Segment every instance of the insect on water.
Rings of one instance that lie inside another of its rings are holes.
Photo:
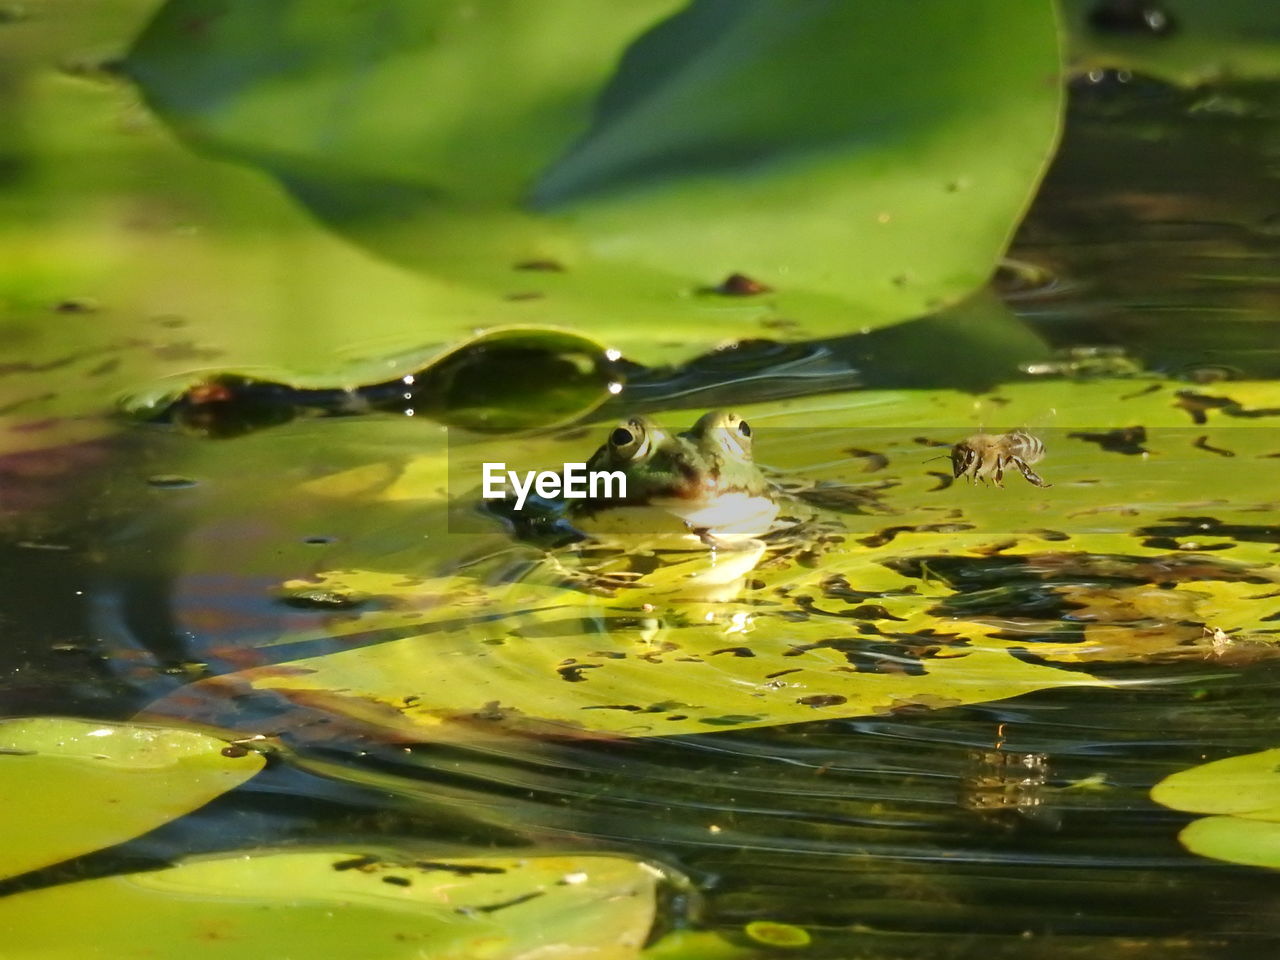
[[[1004,471],[1009,466],[1015,466],[1029,482],[1041,488],[1052,486],[1032,470],[1032,466],[1042,460],[1045,454],[1044,442],[1021,429],[1003,434],[975,434],[955,444],[951,449],[950,458],[955,478],[966,477],[973,481],[991,480],[1002,488]]]

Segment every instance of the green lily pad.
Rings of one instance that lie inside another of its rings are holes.
[[[1102,67],[1125,68],[1186,86],[1216,81],[1262,79],[1280,76],[1280,16],[1273,5],[1252,0],[1163,0],[1141,3],[1118,0],[1064,0],[1063,7],[1075,67],[1086,70]]]
[[[1214,815],[1194,821],[1181,831],[1179,839],[1188,850],[1199,855],[1242,864],[1280,869],[1280,748],[1215,761],[1172,774],[1155,785],[1151,792],[1152,799],[1173,809]]]
[[[532,9],[521,3],[406,2],[334,10],[315,0],[270,6],[236,0],[212,10],[193,0],[169,0],[135,44],[124,66],[158,114],[195,148],[268,171],[341,234],[422,275],[440,298],[425,310],[424,338],[445,343],[483,323],[576,325],[642,362],[669,359],[721,341],[777,333],[775,321],[786,317],[789,337],[807,337],[873,327],[937,309],[982,285],[1001,256],[1056,143],[1060,108],[1058,30],[1052,4],[997,0],[788,4],[652,1],[606,10],[588,0],[555,0]],[[706,293],[734,273],[748,278]]]
[[[1280,810],[1275,818],[1267,820],[1227,816],[1206,817],[1195,821],[1183,829],[1179,835],[1180,842],[1193,853],[1210,858],[1251,866],[1280,869]]]
[[[764,615],[755,620],[747,605],[724,604],[712,613],[686,605],[665,619],[691,619],[690,625],[661,624],[647,629],[636,598],[610,604],[590,604],[566,590],[539,591],[531,587],[495,597],[505,614],[499,623],[485,617],[354,650],[303,658],[203,682],[187,692],[217,691],[223,684],[277,692],[300,704],[425,739],[446,735],[459,726],[485,731],[582,735],[657,736],[745,728],[1000,700],[1045,687],[1099,683],[1088,676],[1026,662],[972,624],[947,624],[947,633],[934,633],[936,621],[924,616],[901,617],[893,632],[918,639],[915,653],[850,636],[851,628],[831,623],[791,623]],[[362,619],[365,630],[405,625],[403,613]],[[343,579],[343,585],[362,582],[357,574]]]
[[[1280,821],[1280,748],[1210,762],[1166,777],[1152,789],[1152,798],[1163,805],[1183,811]]]
[[[273,524],[260,540],[242,544],[240,568],[254,591],[264,583],[308,606],[308,617],[264,607],[260,629],[244,646],[209,651],[233,672],[153,705],[155,713],[181,715],[201,692],[215,703],[249,687],[410,738],[511,731],[653,736],[998,700],[1045,687],[1098,682],[1082,669],[1092,664],[1196,658],[1222,666],[1280,654],[1274,529],[1266,519],[1280,468],[1276,384],[1235,382],[1200,388],[1136,378],[1012,384],[982,398],[956,392],[877,391],[784,401],[741,410],[753,426],[756,456],[777,478],[829,491],[833,504],[812,507],[831,540],[814,540],[812,554],[763,562],[740,583],[705,589],[709,556],[660,554],[634,585],[596,596],[567,579],[563,568],[495,527],[462,526],[450,506],[469,512],[486,460],[528,470],[583,459],[609,427],[512,440],[425,434],[405,424],[353,424],[347,441],[320,446],[310,433],[252,438],[245,454],[301,479],[261,506]],[[1040,472],[1054,486],[1038,489],[1011,473],[1003,489],[951,481],[945,446],[979,429],[1028,425],[1048,446]],[[216,529],[188,539],[182,570],[198,585],[221,568],[227,534]],[[204,476],[226,498],[227,522],[243,532],[246,518],[231,464],[173,465]],[[207,623],[210,597],[196,588],[191,615]],[[673,429],[688,425],[701,410],[660,415]],[[318,548],[303,541],[316,528],[334,534],[334,543]],[[306,602],[316,596],[356,599],[339,609]],[[1232,501],[1214,496],[1229,468]],[[238,619],[246,604],[232,591]]]
[[[536,955],[551,960],[621,960],[638,956],[653,923],[659,871],[637,861],[601,856],[415,859],[362,851],[249,852],[187,861],[168,869],[96,879],[29,891],[0,899],[0,926],[7,956],[55,959],[83,957],[87,942],[103,955],[121,959],[166,956],[201,958],[303,955],[376,960],[429,957],[505,960]]]
[[[130,839],[187,813],[245,782],[262,768],[265,758],[259,753],[229,746],[228,741],[197,731],[136,724],[99,722],[64,718],[21,718],[0,721],[0,821],[7,825],[0,851],[0,876],[12,876]]]

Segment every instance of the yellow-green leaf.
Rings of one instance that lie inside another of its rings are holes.
[[[0,720],[0,876],[11,876],[127,840],[191,811],[249,779],[264,766],[263,756],[202,732],[155,726],[49,717]]]
[[[471,858],[410,857],[381,851],[329,850],[293,852],[252,852],[186,861],[168,869],[95,879],[29,891],[0,899],[0,932],[5,956],[20,960],[79,960],[88,948],[117,960],[163,957],[216,958],[331,956],[352,960],[512,960],[535,956],[549,960],[624,960],[638,956],[653,923],[659,871],[640,862],[607,856]]]

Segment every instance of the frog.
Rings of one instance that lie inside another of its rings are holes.
[[[575,501],[568,511],[583,532],[669,532],[678,528],[708,546],[729,547],[764,535],[777,520],[781,510],[776,490],[752,457],[752,427],[733,411],[713,410],[700,417],[689,430],[674,435],[648,417],[636,416],[619,423],[587,462],[588,471],[617,471],[626,478],[626,495],[615,499]]]
[[[504,517],[518,538],[544,546],[562,574],[573,565],[575,582],[595,592],[611,592],[620,587],[658,580],[657,569],[666,564],[667,580],[722,585],[734,582],[766,557],[778,563],[834,539],[830,525],[814,524],[812,510],[805,508],[805,485],[773,478],[753,460],[753,427],[731,410],[713,410],[700,417],[690,428],[677,434],[646,416],[632,416],[618,422],[586,462],[587,471],[620,473],[625,479],[625,494],[596,499],[544,500],[532,503],[518,515],[508,512]]]

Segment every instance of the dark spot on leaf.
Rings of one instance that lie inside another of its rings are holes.
[[[794,330],[800,327],[799,322],[790,318],[776,317],[772,317],[761,320],[761,326],[770,329],[786,331]]]
[[[887,467],[891,461],[885,454],[861,448],[852,447],[845,450],[846,454],[853,458],[865,461],[862,472],[867,473],[879,471]]]
[[[556,672],[560,675],[563,680],[570,682],[582,682],[587,679],[582,673],[587,670],[599,668],[602,665],[596,664],[571,664],[561,666],[556,668]]]
[[[983,556],[994,556],[1003,552],[1016,546],[1018,541],[1015,537],[991,543],[978,545],[971,548],[970,552],[976,555]]]
[[[1017,532],[1029,534],[1047,541],[1058,542],[1070,540],[1070,535],[1064,532],[1045,528],[1034,528]]]
[[[847,699],[845,696],[833,694],[819,694],[798,698],[796,703],[816,708],[835,706],[846,703]]]
[[[89,370],[86,374],[91,377],[103,376],[113,372],[119,368],[121,362],[119,357],[106,360]]]
[[[913,585],[904,589],[889,591],[863,591],[853,588],[845,576],[838,574],[827,577],[819,585],[827,598],[844,600],[857,603],[873,599],[880,599],[888,597],[911,596],[918,594],[918,589]],[[803,606],[812,606],[814,598],[807,596],[795,597],[797,603]]]
[[[741,273],[732,273],[717,286],[704,288],[704,292],[713,293],[729,296],[754,296],[772,292],[772,288]]]
[[[947,489],[955,482],[952,474],[939,471],[927,471],[926,474],[938,479],[938,483],[929,489],[925,492],[935,492]]]
[[[1165,385],[1156,383],[1148,386],[1140,390],[1127,394],[1121,395],[1120,399],[1123,400],[1136,398],[1156,392],[1160,391]]]
[[[245,747],[238,744],[230,744],[222,749],[220,752],[222,756],[230,758],[242,758],[251,752]]]
[[[409,878],[395,875],[389,875],[381,878],[384,883],[403,887],[407,887],[411,886],[412,882]]]
[[[629,704],[621,704],[617,705],[591,705],[582,707],[583,710],[616,710],[630,712],[640,712],[643,708],[637,705]]]
[[[858,542],[869,547],[877,547],[885,545],[895,539],[899,534],[911,532],[936,533],[946,533],[966,531],[974,529],[973,524],[963,523],[942,523],[938,524],[902,525],[887,527],[875,534],[859,539]]]
[[[485,865],[461,864],[437,861],[424,861],[415,862],[415,866],[425,871],[442,871],[449,872],[462,877],[466,877],[478,875],[499,875],[507,872],[506,868]]]
[[[378,858],[371,855],[362,855],[362,856],[351,858],[334,863],[331,868],[337,871],[343,871],[353,869],[361,869],[375,865],[379,862]]]
[[[906,618],[897,617],[889,612],[884,606],[876,604],[864,604],[845,612],[841,615],[856,619],[875,620],[888,620],[905,621]]]
[[[53,308],[55,312],[67,314],[81,314],[98,312],[101,308],[97,302],[87,298],[69,298],[56,304]]]
[[[727,653],[731,654],[735,657],[754,657],[757,655],[749,647],[743,646],[736,646],[719,649],[712,652],[712,656]]]
[[[511,907],[528,902],[544,895],[546,891],[534,891],[499,903],[477,907],[472,909],[482,913],[493,913]]]
[[[566,269],[561,263],[552,259],[532,259],[515,263],[514,269],[523,271],[546,272],[562,272]]]
[[[1236,455],[1233,451],[1223,448],[1214,447],[1209,444],[1207,435],[1202,435],[1192,442],[1195,448],[1199,449],[1226,457],[1235,457]]]
[[[748,723],[757,721],[763,718],[763,715],[743,715],[732,714],[716,717],[708,717],[700,718],[699,722],[703,724],[715,726],[727,726]]]
[[[1187,411],[1195,424],[1203,424],[1207,422],[1207,413],[1211,410],[1218,410],[1227,416],[1249,419],[1280,415],[1280,408],[1269,408],[1247,409],[1231,398],[1208,395],[1189,390],[1177,391],[1175,406]]]
[[[1075,432],[1067,434],[1068,438],[1075,438],[1098,444],[1102,450],[1126,455],[1138,455],[1148,452],[1142,445],[1147,439],[1145,428],[1141,426],[1132,426],[1099,433],[1085,432]]]
[[[791,668],[773,672],[766,675],[766,679],[774,679],[789,674],[797,672],[801,672],[801,668]]]

